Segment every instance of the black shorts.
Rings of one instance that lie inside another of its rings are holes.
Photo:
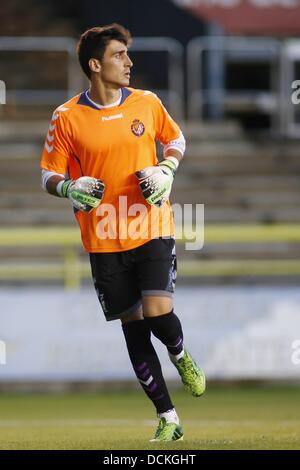
[[[117,319],[136,311],[141,304],[142,297],[148,295],[172,297],[174,291],[176,278],[176,265],[175,242],[174,238],[158,238],[151,240],[143,245],[131,250],[123,252],[109,253],[90,253],[90,260],[94,285],[105,316],[107,321]]]

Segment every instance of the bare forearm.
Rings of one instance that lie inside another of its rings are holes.
[[[57,185],[59,182],[64,180],[64,177],[59,175],[52,175],[48,180],[46,184],[46,189],[48,193],[55,196],[59,196],[56,190],[57,186]]]

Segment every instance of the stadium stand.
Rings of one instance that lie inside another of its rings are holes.
[[[291,141],[280,143],[249,140],[236,123],[231,122],[221,125],[191,123],[184,125],[184,131],[188,142],[187,153],[175,182],[171,201],[182,204],[205,204],[205,223],[208,228],[217,225],[221,241],[206,240],[204,249],[198,252],[184,250],[182,244],[177,245],[182,261],[195,261],[200,263],[195,273],[203,274],[214,272],[218,278],[218,270],[213,270],[213,263],[235,261],[235,270],[223,264],[220,268],[221,275],[247,275],[247,268],[242,266],[245,261],[252,263],[257,260],[257,274],[261,262],[277,261],[277,272],[279,262],[297,259],[299,252],[299,238],[284,240],[288,237],[279,233],[274,240],[251,240],[240,243],[236,240],[222,243],[222,227],[232,224],[232,236],[236,226],[274,227],[300,223],[299,208],[299,145]],[[6,121],[0,128],[0,185],[1,189],[0,216],[3,228],[15,228],[20,234],[20,239],[25,228],[76,227],[68,200],[58,200],[45,194],[41,189],[39,160],[48,121]],[[22,246],[22,240],[10,247],[0,246],[2,263],[14,257],[15,262],[27,262],[29,280],[30,262],[47,263],[60,262],[63,253],[61,246],[57,246],[54,234],[53,243],[36,246]],[[182,270],[187,274],[194,274],[194,266]],[[82,255],[79,243],[75,243],[75,253]],[[275,266],[271,264],[266,268],[270,276]],[[85,278],[89,274],[86,267],[83,272]],[[42,280],[41,274],[31,275]],[[56,275],[60,280],[63,275]]]
[[[222,242],[222,235],[218,242],[208,241],[200,252],[188,252],[179,244],[180,257],[184,260],[198,262],[196,272],[202,274],[201,267],[213,273],[218,272],[209,268],[206,262],[215,263],[224,261],[235,262],[237,267],[246,260],[264,262],[295,261],[299,254],[299,238],[293,239],[286,236],[285,226],[292,224],[297,228],[300,223],[299,203],[300,167],[299,153],[300,145],[296,140],[275,138],[267,132],[255,135],[247,132],[234,119],[213,122],[203,121],[182,122],[182,126],[188,143],[186,155],[174,184],[171,201],[181,204],[205,204],[205,226],[217,226],[222,234],[222,227],[232,224],[234,236],[236,225],[258,227],[284,227],[273,241],[257,239],[246,242]],[[1,192],[0,207],[1,230],[14,229],[22,236],[22,230],[27,228],[76,227],[68,201],[58,200],[45,194],[41,189],[39,162],[43,143],[55,103],[32,104],[24,102],[20,106],[17,93],[7,105],[0,107],[0,188]],[[42,90],[46,87],[53,90],[61,90],[66,84],[65,80],[66,70],[58,53],[49,52],[42,55],[43,67],[39,67],[36,54],[24,59],[21,53],[0,58],[6,62],[3,79],[7,79],[9,88]],[[46,4],[31,12],[28,23],[22,18],[19,22],[15,20],[16,5],[23,14],[22,2],[15,1],[13,7],[1,5],[0,13],[4,27],[0,34],[10,35],[33,34],[77,36],[76,23],[62,17],[58,21],[52,21],[57,12]],[[2,264],[9,259],[23,260],[29,263],[33,260],[60,260],[62,252],[53,239],[52,246],[25,247],[19,242],[9,247],[0,243],[0,257]],[[232,270],[223,266],[220,273],[231,276]],[[137,78],[138,86],[143,86],[143,72]],[[267,264],[269,275],[274,274],[273,267]],[[244,267],[234,271],[246,275]],[[14,15],[14,22],[9,22],[10,15]],[[22,62],[22,74],[17,73]],[[52,60],[59,66],[51,67]],[[77,246],[76,253],[83,254]],[[4,267],[1,279],[5,279]],[[31,0],[30,4],[34,6],[36,2]],[[15,77],[12,83],[9,77]]]

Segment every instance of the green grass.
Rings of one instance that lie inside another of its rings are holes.
[[[160,444],[149,444],[149,439],[153,436],[156,425],[155,415],[151,405],[141,391],[119,392],[91,394],[43,395],[0,395],[0,449],[104,449],[109,450],[124,449],[186,449],[300,449],[300,421],[299,388],[271,388],[227,389],[221,388],[208,390],[207,395],[199,399],[191,397],[183,392],[173,392],[172,396],[183,423],[185,433],[184,442]]]

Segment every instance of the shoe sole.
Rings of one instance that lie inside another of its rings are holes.
[[[200,397],[204,395],[205,394],[205,390],[199,394],[193,393],[188,387],[184,385],[184,387],[185,391],[189,393],[191,395],[195,397]]]
[[[183,437],[185,436],[181,436],[179,439],[166,441],[167,440],[162,440],[152,439],[148,441],[150,442],[172,442],[183,441]]]

